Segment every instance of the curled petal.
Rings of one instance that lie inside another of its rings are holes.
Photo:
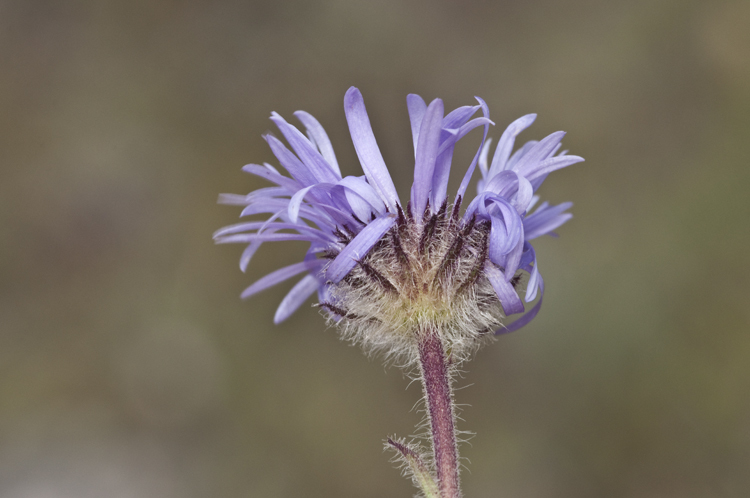
[[[519,239],[522,240],[523,234],[522,222],[517,212],[508,202],[501,198],[497,197],[488,197],[485,202],[480,204],[478,211],[484,218],[489,218],[491,222],[490,236],[489,241],[489,255],[491,260],[497,264],[505,265],[505,260],[504,256],[508,254],[517,246]],[[485,204],[489,204],[488,208]]]
[[[504,273],[493,264],[488,262],[485,266],[484,272],[497,295],[499,299],[506,317],[514,314],[524,312],[524,306],[514,288],[506,278]]]
[[[478,97],[475,97],[481,107],[484,117],[488,120],[484,127],[483,139],[478,150],[464,176],[457,192],[457,197],[461,197],[463,198],[470,182],[481,152],[482,146],[487,138],[487,135],[489,130],[489,126],[492,122],[490,120],[489,109],[485,101]]]
[[[441,144],[438,153],[432,184],[432,193],[430,199],[431,205],[436,207],[441,206],[447,197],[447,189],[449,178],[451,162],[456,143],[473,129],[479,126],[492,124],[491,121],[485,118],[476,118],[464,124],[456,130],[443,130],[444,132],[450,132]]]
[[[506,280],[510,281],[514,276],[516,271],[519,267],[524,245],[524,239],[522,234],[518,240],[517,244],[510,252],[507,256],[505,260],[505,270]]]
[[[309,186],[300,190],[293,195],[290,200],[288,207],[288,216],[292,223],[297,223],[300,208],[305,195],[315,186]]]
[[[491,177],[485,184],[485,190],[505,198],[509,198],[513,194],[514,194],[518,187],[518,175],[513,171],[501,171],[501,172]]]
[[[539,290],[540,296],[538,301],[531,310],[516,320],[505,327],[500,329],[495,332],[495,335],[499,335],[512,332],[517,330],[528,324],[530,322],[536,317],[542,305],[544,289],[544,285],[540,276],[539,278]]]
[[[515,197],[511,200],[511,204],[515,207],[518,213],[522,215],[527,211],[533,197],[533,188],[530,182],[526,178],[519,176],[518,181],[518,191]]]
[[[473,115],[482,107],[477,105],[475,106],[463,106],[455,109],[446,115],[443,120],[442,129],[454,129],[462,127],[470,118]]]
[[[536,261],[536,257],[534,257],[534,264],[531,269],[529,281],[527,285],[527,289],[525,297],[525,301],[530,302],[534,300],[536,296],[538,289],[541,289],[542,283],[542,278],[539,271],[538,267],[538,263]]]

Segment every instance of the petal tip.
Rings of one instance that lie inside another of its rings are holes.
[[[353,100],[362,100],[362,95],[360,90],[356,86],[351,86],[347,91],[344,98],[345,104],[351,104]]]

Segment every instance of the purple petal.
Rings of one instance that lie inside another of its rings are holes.
[[[512,155],[505,166],[506,170],[514,170],[516,165],[520,159],[524,157],[539,141],[532,140],[527,142]]]
[[[438,156],[435,163],[435,169],[433,175],[431,192],[430,197],[430,202],[434,209],[439,209],[447,197],[447,189],[450,173],[450,168],[454,150],[453,146],[442,152],[438,152]]]
[[[262,241],[254,241],[247,246],[241,255],[239,264],[242,272],[246,272],[246,270],[252,258],[262,244]]]
[[[245,234],[239,234],[223,236],[216,239],[215,243],[219,244],[234,243],[251,243],[255,241],[272,242],[296,240],[303,241],[312,241],[321,239],[320,235],[314,234],[275,233],[269,233],[265,232],[260,234],[255,233]]]
[[[295,179],[303,186],[308,186],[319,182],[315,175],[293,153],[286,148],[282,142],[272,135],[265,135],[264,137],[268,143],[274,154],[281,164],[291,175]]]
[[[369,221],[372,215],[376,211],[367,201],[354,191],[343,185],[337,185],[331,195],[332,198],[336,199],[340,199],[341,204],[347,205],[346,209],[353,214],[353,216],[364,224]]]
[[[537,260],[532,248],[532,253],[534,263],[531,269],[529,282],[527,284],[527,289],[525,297],[525,302],[530,302],[534,300],[536,296],[539,287],[542,281],[538,266]],[[527,265],[527,269],[529,268]]]
[[[281,302],[274,316],[274,323],[278,324],[285,320],[305,302],[322,284],[314,275],[307,275],[298,282],[288,293]]]
[[[328,183],[320,183],[310,187],[308,199],[309,208],[314,212],[324,212],[331,217],[338,226],[345,226],[354,227],[355,223],[350,206],[340,191],[341,187],[337,185]],[[305,204],[300,204],[300,214],[305,207]]]
[[[340,168],[337,161],[333,147],[327,134],[321,124],[311,115],[304,111],[296,111],[294,114],[304,126],[316,145],[325,161],[330,165],[338,178],[341,178]]]
[[[515,331],[526,325],[536,317],[541,307],[543,299],[544,285],[540,276],[539,281],[540,297],[537,303],[530,311],[507,326],[496,331],[494,335],[499,335]]]
[[[240,216],[243,217],[256,214],[267,213],[273,214],[281,210],[288,210],[289,199],[267,199],[262,202],[254,202],[244,208]],[[302,205],[300,209],[299,217],[315,222],[319,227],[323,226],[333,228],[333,225],[329,219],[325,217],[326,213],[316,209],[313,209],[308,206]]]
[[[536,195],[533,195],[527,207],[527,212],[530,212],[536,204],[539,201],[540,197]]]
[[[413,139],[414,151],[416,156],[418,140],[420,129],[427,106],[424,100],[419,95],[413,94],[409,94],[407,97],[407,108],[410,120]]]
[[[508,235],[507,230],[503,223],[494,217],[492,220],[489,241],[489,254],[490,260],[499,265],[504,265],[505,261],[504,257],[514,246],[510,244],[510,238]]]
[[[489,217],[491,224],[489,243],[489,255],[491,260],[498,264],[504,264],[504,256],[508,254],[515,248],[518,243],[519,238],[523,238],[522,222],[516,210],[504,199],[497,197],[492,197],[488,196],[485,202],[479,205],[478,212],[486,218]],[[486,208],[487,201],[490,201],[490,207]]]
[[[489,124],[485,124],[483,138],[479,148],[463,178],[457,193],[457,197],[463,197],[467,189],[482,150],[482,146],[486,139],[489,128]],[[481,98],[475,97],[480,104],[485,118],[489,120],[490,119],[488,106]]]
[[[519,173],[526,177],[529,181],[533,181],[556,170],[584,161],[584,159],[578,156],[560,156],[549,158],[534,165],[527,166],[523,172],[519,168]]]
[[[515,274],[519,266],[524,245],[524,239],[522,234],[515,247],[511,250],[506,259],[505,266],[505,270],[506,280],[510,281]]]
[[[514,171],[502,171],[492,177],[484,186],[484,191],[496,194],[496,195],[509,201],[511,205],[515,208],[519,215],[523,214],[527,209],[530,202],[533,196],[533,189],[530,183],[525,178],[521,177]]]
[[[572,203],[566,202],[556,206],[549,208],[544,204],[531,215],[527,216],[524,220],[524,228],[526,232],[526,239],[530,240],[545,234],[557,228],[573,217],[572,214],[563,212],[572,206]]]
[[[306,271],[315,270],[315,266],[308,261],[298,263],[281,268],[263,277],[244,290],[241,296],[244,299],[284,281]],[[323,265],[322,260],[319,267]]]
[[[356,264],[358,260],[364,257],[378,240],[392,227],[396,220],[395,215],[387,215],[378,218],[367,225],[338,255],[331,263],[326,272],[326,280],[336,283],[349,273]]]
[[[488,155],[492,141],[492,138],[488,138],[481,149],[479,161],[480,172],[481,172],[483,178],[486,178],[488,173]]]
[[[291,198],[289,202],[288,209],[288,214],[289,218],[292,223],[297,223],[300,208],[305,196],[314,186],[309,186],[300,190],[294,194]]]
[[[264,167],[273,173],[277,174],[281,174],[280,173],[277,168],[266,162],[264,162],[263,164],[263,168]]]
[[[254,164],[248,164],[241,169],[246,172],[266,179],[288,189],[293,192],[302,187],[299,182],[293,179],[284,176],[270,170],[266,167]]]
[[[537,116],[536,114],[529,114],[517,119],[510,124],[503,133],[498,143],[489,171],[489,176],[491,177],[498,173],[507,169],[506,165],[512,151],[516,137],[524,130],[533,124]]]
[[[347,176],[340,181],[339,184],[345,186],[347,190],[347,198],[351,197],[352,193],[366,201],[373,211],[377,214],[381,214],[385,211],[385,206],[375,190],[373,188],[363,177],[359,177]]]
[[[492,124],[491,121],[485,118],[476,118],[462,125],[456,130],[443,130],[443,132],[450,131],[450,135],[440,144],[432,184],[432,192],[430,198],[431,205],[437,208],[447,199],[447,187],[449,179],[451,162],[456,142],[462,138],[472,130],[479,126]]]
[[[494,175],[485,183],[485,189],[487,192],[491,192],[499,196],[507,198],[517,190],[518,176],[516,172],[512,171],[502,171]]]
[[[514,314],[524,312],[524,307],[520,298],[511,284],[506,279],[502,271],[493,264],[488,262],[485,266],[484,272],[496,293],[502,306],[504,314],[507,316]]]
[[[268,226],[268,221],[255,221],[253,222],[244,222],[231,225],[222,228],[214,232],[213,237],[214,239],[230,234],[239,233],[251,230],[257,230]],[[289,224],[289,226],[283,228],[289,228],[296,229],[298,225]]]
[[[420,220],[425,210],[431,188],[439,144],[444,109],[442,100],[434,99],[427,108],[420,130],[416,155],[414,173],[414,180],[411,193],[412,213],[415,219]],[[434,205],[432,209],[437,209]]]
[[[295,127],[288,123],[277,113],[273,111],[271,119],[278,127],[299,158],[319,182],[323,182],[334,183],[341,178],[337,175],[333,167],[327,163],[320,153],[313,145],[304,134],[303,134]]]
[[[512,200],[511,203],[516,209],[518,213],[522,215],[526,212],[533,197],[533,188],[530,182],[523,177],[519,177],[518,182],[518,191]]]
[[[343,185],[336,185],[330,193],[332,200],[344,210],[350,213],[355,221],[358,220],[363,224],[370,219],[371,215],[374,211],[372,207],[360,196]]]
[[[247,199],[249,195],[234,194],[228,193],[219,194],[217,202],[218,204],[229,205],[243,205],[243,206],[247,204]]]
[[[549,201],[545,201],[537,207],[533,214],[535,215],[540,213],[544,211],[548,208],[549,204]],[[538,201],[539,197],[540,196],[535,196],[537,201]]]
[[[548,220],[544,225],[535,226],[533,231],[530,231],[527,235],[527,240],[531,240],[540,236],[545,235],[558,236],[552,231],[554,230],[568,221],[574,216],[570,213],[565,213]]]
[[[443,120],[442,127],[444,129],[455,129],[459,128],[465,124],[474,113],[482,107],[480,106],[464,106],[457,108],[447,114]]]
[[[246,201],[251,201],[257,198],[271,198],[287,196],[294,192],[294,190],[291,190],[285,187],[278,186],[276,187],[271,187],[261,188],[251,192],[246,196]]]
[[[396,206],[399,202],[396,190],[379,149],[373,133],[361,93],[357,88],[351,87],[347,92],[344,100],[346,116],[354,146],[361,164],[369,183],[374,187],[385,204],[391,212],[396,212]]]
[[[479,118],[476,118],[464,124],[456,129],[449,129],[443,128],[444,139],[441,136],[441,142],[438,150],[438,154],[442,154],[449,149],[453,149],[458,141],[474,129],[480,126],[486,126],[494,124],[491,120],[483,117]]]
[[[559,145],[565,134],[562,130],[551,134],[534,145],[528,152],[523,155],[513,167],[513,169],[523,176],[529,177],[528,173],[531,168],[535,168],[539,162],[543,161],[549,157]]]
[[[486,213],[486,208],[484,207],[488,201],[493,199],[498,196],[492,192],[484,191],[473,198],[469,205],[466,209],[462,218],[463,223],[468,222],[472,216],[477,215],[481,216],[484,219],[488,221],[489,217]],[[480,206],[482,207],[480,212]]]
[[[521,259],[520,266],[522,269],[527,266],[529,266],[533,263],[535,256],[532,245],[527,241],[524,245],[524,251]]]
[[[532,181],[530,182],[532,186],[533,191],[536,192],[548,175],[546,174],[543,175],[536,178]]]

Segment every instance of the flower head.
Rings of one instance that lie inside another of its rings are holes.
[[[537,315],[544,286],[531,240],[554,230],[570,218],[568,202],[553,207],[544,202],[533,210],[538,198],[534,194],[549,173],[584,159],[558,152],[564,132],[553,133],[539,142],[529,142],[513,153],[515,137],[535,120],[536,115],[527,115],[513,122],[502,134],[490,162],[489,109],[479,97],[479,105],[460,107],[445,115],[442,101],[436,98],[428,106],[418,95],[408,95],[407,104],[413,137],[415,168],[410,202],[402,205],[372,131],[361,93],[354,86],[347,91],[344,101],[349,130],[365,176],[342,176],[330,140],[319,122],[302,110],[294,113],[306,130],[305,135],[274,112],[271,117],[292,150],[271,134],[265,137],[275,156],[291,177],[280,174],[273,166],[249,164],[242,169],[274,184],[244,196],[223,194],[219,202],[244,206],[242,216],[270,214],[266,221],[251,221],[225,227],[214,234],[216,242],[248,244],[239,261],[243,272],[262,242],[302,240],[311,244],[303,261],[272,272],[247,288],[241,295],[247,297],[296,276],[304,275],[284,298],[276,312],[275,323],[281,322],[317,291],[320,306],[350,339],[395,355],[414,348],[416,334],[436,329],[452,352],[459,356],[481,342],[482,338],[520,328]],[[477,127],[485,128],[482,143],[466,173],[454,199],[448,199],[447,185],[454,148],[458,140]],[[530,302],[540,295],[535,307],[512,323],[503,327],[505,317],[526,311],[517,290],[522,273],[529,274],[524,300]],[[466,190],[478,163],[481,174],[477,195],[467,203]],[[481,109],[483,116],[471,119]]]

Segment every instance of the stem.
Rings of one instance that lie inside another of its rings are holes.
[[[438,334],[434,331],[428,330],[420,334],[418,346],[424,391],[426,397],[432,437],[434,459],[440,491],[442,498],[459,498],[460,494],[458,474],[458,457],[455,431],[452,394],[448,368],[442,343]]]

